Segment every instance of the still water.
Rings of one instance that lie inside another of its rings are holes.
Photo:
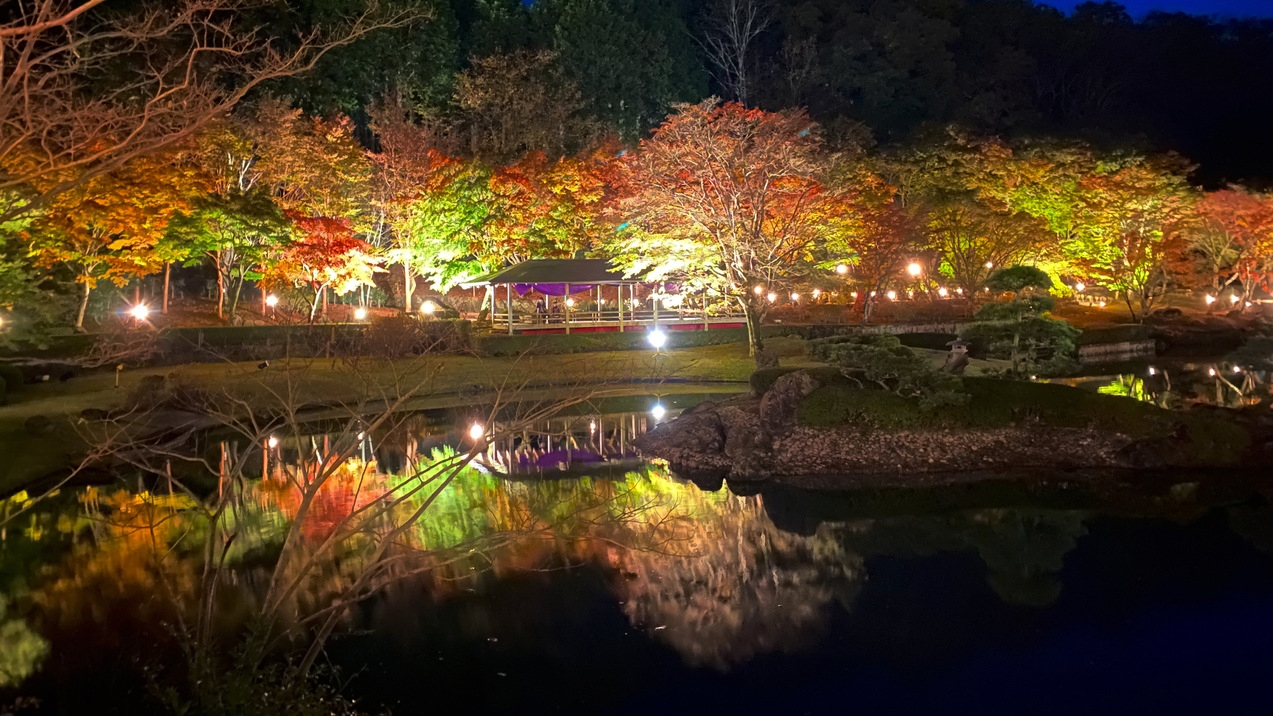
[[[339,668],[346,692],[371,712],[423,713],[447,706],[471,712],[646,713],[984,712],[989,713],[1269,713],[1267,682],[1273,674],[1273,509],[1262,495],[1230,496],[1218,503],[1172,489],[1123,499],[998,485],[951,490],[814,493],[777,486],[746,496],[702,488],[638,458],[629,441],[694,399],[634,399],[639,410],[558,415],[500,439],[436,491],[408,495],[379,511],[418,465],[445,462],[463,450],[474,426],[464,417],[422,416],[394,435],[358,434],[357,450],[307,502],[302,496],[306,466],[330,454],[340,435],[283,436],[251,456],[248,475],[207,487],[230,507],[218,523],[196,508],[202,498],[150,482],[69,490],[8,525],[1,536],[0,710],[21,696],[39,699],[34,713],[147,713],[154,680],[182,659],[181,635],[198,610],[205,539],[222,545],[226,577],[213,603],[212,631],[226,638],[269,610],[299,635],[314,629],[306,617],[353,593],[360,601],[336,621],[324,657]],[[291,579],[296,591],[275,600],[274,583]],[[367,556],[377,544],[393,547],[381,562]]]

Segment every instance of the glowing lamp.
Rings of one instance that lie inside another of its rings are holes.
[[[473,440],[480,440],[485,436],[486,432],[484,426],[479,423],[473,423],[468,430],[468,436]]]
[[[1151,377],[1152,376],[1156,375],[1156,368],[1152,366],[1151,365],[1148,369],[1148,373]]]
[[[897,293],[893,290],[889,290],[886,295],[889,300],[895,300],[897,297]]]
[[[1099,306],[1103,308],[1106,307],[1106,302],[1105,300],[1102,300],[1099,302]]]
[[[914,277],[918,277],[922,272],[922,266],[918,263],[913,262],[908,265],[907,270],[908,274]]]
[[[814,288],[812,292],[812,296],[815,300],[816,299],[820,296],[821,292],[820,289],[819,289]]]
[[[129,311],[130,315],[139,321],[146,321],[149,315],[150,310],[145,304],[138,304]]]
[[[354,319],[361,321],[366,319],[368,314],[367,309],[362,307],[360,307],[355,310],[354,315]]]
[[[647,341],[651,346],[657,350],[663,348],[667,342],[667,334],[661,330],[653,330],[647,337]]]
[[[1074,287],[1076,292],[1083,292],[1087,286],[1082,282],[1077,282]]]
[[[435,313],[437,309],[437,304],[430,300],[427,300],[422,303],[420,311],[426,315],[431,315]]]
[[[762,294],[764,290],[762,285],[757,285],[753,288],[753,292],[758,296]]]
[[[573,308],[575,304],[575,300],[572,298],[567,298],[565,301],[565,305],[568,307]]]
[[[1204,299],[1206,304],[1209,305],[1213,304],[1216,300],[1215,296],[1207,294]]]
[[[850,295],[851,295],[851,298],[855,299],[859,296],[857,291],[852,291]]]
[[[272,294],[266,297],[265,302],[267,306],[273,308],[277,306],[279,302],[278,297]]]
[[[650,414],[656,421],[661,420],[666,416],[666,408],[660,404],[656,403],[651,409]]]
[[[985,265],[986,270],[987,269],[993,269],[994,266],[993,262],[987,261]]]
[[[964,294],[962,293],[964,292],[962,287],[958,287],[956,290],[956,293],[960,295]]]
[[[1217,375],[1217,373],[1215,369],[1210,367],[1208,371],[1209,375],[1213,377]]]
[[[1238,374],[1242,372],[1241,366],[1235,366],[1237,365],[1233,366],[1233,373]]]
[[[948,290],[944,287],[939,287],[938,291],[938,295],[943,298],[948,296]]]
[[[767,299],[770,303],[774,303],[776,301],[777,297],[776,293],[771,292],[767,294]]]
[[[1235,294],[1231,294],[1230,296],[1230,300],[1232,304],[1234,304],[1238,303],[1241,299]]]
[[[273,449],[278,447],[279,441],[277,437],[270,435],[266,442],[268,448]]]
[[[839,263],[835,268],[836,273],[842,275],[847,274],[848,270],[848,266],[843,263]]]
[[[794,291],[791,295],[791,300],[794,302],[798,302],[800,298],[799,294],[795,292]]]

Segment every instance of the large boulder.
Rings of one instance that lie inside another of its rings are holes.
[[[663,458],[674,466],[692,471],[726,471],[730,465],[724,454],[726,439],[726,429],[716,409],[706,409],[681,416],[667,423],[659,425],[636,440],[635,445],[643,452]]]
[[[796,425],[798,410],[801,401],[819,387],[820,383],[805,371],[799,371],[779,377],[762,398],[759,407],[760,429],[773,439],[781,438],[790,432]]]

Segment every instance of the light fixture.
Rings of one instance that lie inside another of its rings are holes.
[[[957,287],[956,292],[957,294],[962,295],[964,292],[962,287]]]
[[[764,292],[763,285],[756,285],[753,289],[754,293],[759,296]]]
[[[1083,292],[1086,287],[1084,283],[1080,281],[1076,283],[1074,287],[1076,292]]]
[[[666,409],[661,404],[657,403],[650,409],[651,416],[657,421],[662,420],[666,414]]]
[[[851,295],[851,298],[855,299],[859,296],[857,291],[852,291],[850,295]]]
[[[993,269],[994,265],[992,261],[987,261],[985,264],[985,268],[988,269]]]
[[[820,289],[815,288],[812,292],[812,297],[815,299],[819,298],[819,297],[821,293]]]
[[[1099,303],[1099,307],[1103,308],[1106,307],[1106,302],[1105,300],[1101,300]]]
[[[886,295],[889,300],[895,300],[897,297],[896,291],[892,290],[889,290]]]
[[[138,304],[129,311],[130,315],[139,321],[146,321],[151,310],[144,304]]]
[[[908,290],[907,293],[907,298],[909,299],[913,299],[914,295],[914,291],[912,290]]]
[[[657,350],[661,349],[667,344],[667,335],[664,331],[656,329],[656,330],[651,331],[647,337],[647,341],[651,346]]]
[[[767,294],[767,298],[770,303],[774,303],[776,301],[777,297],[776,293],[771,292]]]
[[[795,292],[793,292],[790,297],[793,302],[798,302],[800,298],[799,294]]]
[[[922,267],[919,263],[913,262],[907,266],[907,272],[913,277],[918,277],[922,272]]]
[[[361,321],[366,319],[368,314],[367,309],[363,307],[360,307],[355,310],[354,315],[355,320]]]
[[[277,437],[272,435],[268,437],[266,443],[268,448],[273,449],[278,447],[279,441]]]
[[[575,305],[575,299],[568,297],[565,301],[565,305],[570,308],[573,308]],[[654,300],[653,296],[650,300]]]
[[[422,304],[420,310],[426,315],[431,315],[435,313],[437,309],[437,304],[430,300],[425,300]]]
[[[272,308],[276,307],[279,302],[279,298],[275,295],[271,294],[266,297],[265,302],[268,307]]]
[[[843,275],[847,274],[848,270],[848,266],[844,263],[840,263],[834,268],[837,274]]]
[[[1236,375],[1242,372],[1242,370],[1240,366],[1235,365],[1234,367],[1233,365],[1233,371]]]
[[[1148,366],[1148,373],[1151,377],[1152,376],[1156,375],[1156,368],[1152,366]]]
[[[1251,301],[1246,301],[1244,305],[1244,307],[1248,308],[1252,306],[1253,305]]]
[[[1209,305],[1213,304],[1216,300],[1215,296],[1208,294],[1204,299],[1206,304]]]
[[[484,426],[475,422],[468,428],[468,436],[473,440],[480,440],[485,436],[486,432]]]
[[[1230,299],[1231,303],[1235,304],[1239,302],[1241,300],[1238,295],[1234,294],[1230,294]]]
[[[948,290],[944,287],[939,287],[938,291],[938,295],[943,298],[948,296]]]
[[[1217,375],[1217,373],[1215,369],[1210,367],[1208,373],[1210,374],[1208,375],[1213,377]]]

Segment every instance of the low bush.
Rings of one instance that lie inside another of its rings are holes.
[[[917,400],[880,390],[861,389],[841,380],[824,384],[814,391],[801,402],[798,409],[798,419],[801,424],[817,427],[852,426],[867,429],[911,429],[936,426],[941,420],[930,411],[921,410]]]
[[[23,389],[25,381],[25,376],[22,370],[16,366],[11,364],[0,364],[0,378],[7,384],[9,393],[15,393]]]
[[[1079,346],[1143,341],[1153,339],[1153,326],[1146,324],[1128,324],[1121,325],[1093,327],[1082,330],[1075,343]]]

